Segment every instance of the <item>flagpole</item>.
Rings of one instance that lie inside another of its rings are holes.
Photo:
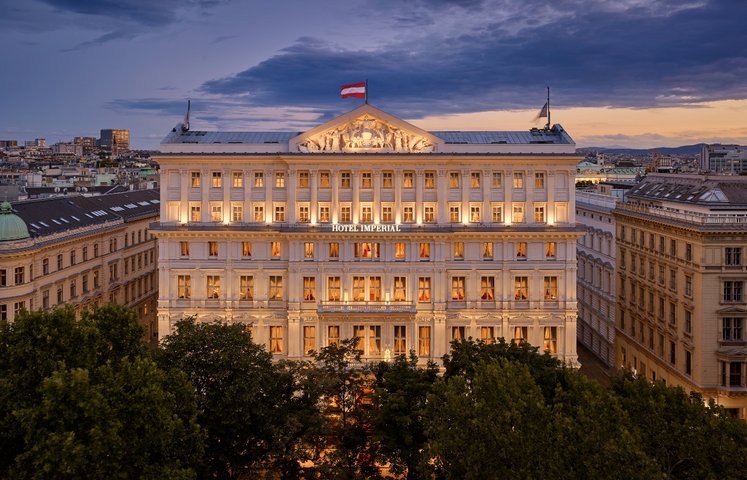
[[[365,92],[364,90],[365,98],[365,104],[368,104],[368,79],[366,79],[365,82]]]
[[[547,86],[547,119],[546,130],[550,129],[551,122],[550,103],[550,88],[551,87]]]

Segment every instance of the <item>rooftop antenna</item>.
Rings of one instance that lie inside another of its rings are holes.
[[[551,122],[550,103],[550,88],[551,87],[547,86],[547,104],[546,102],[547,110],[547,122],[545,127],[546,131],[550,129]]]
[[[181,131],[184,132],[189,131],[190,126],[189,123],[189,119],[191,107],[191,100],[188,99],[188,107],[184,117],[184,119],[181,125]]]

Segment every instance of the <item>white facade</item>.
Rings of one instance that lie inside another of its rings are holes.
[[[167,335],[179,319],[194,314],[199,320],[223,320],[250,325],[255,339],[277,355],[298,358],[340,339],[358,335],[366,359],[385,358],[414,349],[423,361],[442,357],[452,339],[462,337],[524,339],[570,363],[576,363],[576,241],[580,234],[575,225],[575,145],[561,127],[535,132],[427,132],[367,105],[302,134],[192,132],[178,127],[165,140],[157,160],[161,167],[161,224],[152,230],[159,240],[159,336]]]

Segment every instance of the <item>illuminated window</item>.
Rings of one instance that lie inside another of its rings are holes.
[[[214,275],[209,275],[206,277],[207,289],[207,299],[216,299],[220,298],[221,284],[221,277]]]
[[[304,258],[309,259],[313,259],[314,257],[314,243],[312,242],[304,242]]]
[[[327,335],[327,342],[328,346],[333,346],[331,345],[339,346],[340,340],[340,327],[336,325],[330,325],[327,330],[328,334]]]
[[[276,207],[275,205],[275,210],[274,221],[277,222],[285,222],[285,207],[281,205],[277,205]]]
[[[492,259],[493,257],[493,243],[491,242],[483,242],[482,245],[482,255],[483,259]]]
[[[364,189],[371,189],[373,185],[372,184],[372,173],[370,172],[362,172],[361,175],[361,188]]]
[[[223,220],[222,209],[222,205],[218,203],[212,203],[212,201],[210,206],[211,210],[211,221],[214,222],[222,222]]]
[[[340,175],[340,188],[345,189],[350,189],[351,187],[351,173],[349,172],[341,172]]]
[[[217,172],[212,172],[212,178],[211,187],[214,188],[222,188],[222,172],[219,172],[215,171]]]
[[[339,243],[337,242],[330,242],[329,245],[329,257],[332,258],[338,258],[339,256]]]
[[[425,206],[424,209],[424,222],[427,223],[435,223],[436,219],[435,212],[435,207],[433,206]]]
[[[328,172],[320,172],[319,175],[319,187],[325,189],[330,188],[330,173]]]
[[[470,209],[470,222],[474,223],[478,223],[481,222],[481,211],[480,206],[471,206]]]
[[[431,334],[431,326],[418,326],[418,355],[421,357],[426,357],[430,356]]]
[[[368,287],[369,295],[367,300],[375,302],[381,301],[381,277],[377,276],[370,276],[368,279],[369,284]]]
[[[493,301],[495,298],[495,278],[492,276],[481,276],[481,300],[489,301]]]
[[[361,209],[361,222],[364,223],[370,223],[373,221],[372,214],[372,207],[370,206],[362,206]]]
[[[481,340],[485,343],[491,344],[495,342],[495,338],[494,327],[490,326],[481,326]]]
[[[193,222],[200,222],[201,220],[201,209],[200,205],[191,205],[190,208],[190,221]]]
[[[257,188],[263,188],[264,186],[264,177],[263,172],[255,172],[254,177],[254,187]]]
[[[395,242],[395,259],[405,259],[406,253],[406,244],[403,242]]]
[[[514,334],[513,341],[517,346],[524,342],[526,342],[528,337],[528,327],[514,327]]]
[[[450,206],[449,209],[449,219],[451,223],[456,223],[461,222],[460,207],[458,206]]]
[[[500,172],[493,172],[492,177],[492,188],[501,188],[502,186],[502,173]]]
[[[191,187],[194,188],[199,188],[201,183],[200,180],[200,172],[191,172]]]
[[[515,276],[515,300],[520,301],[524,301],[528,300],[528,277],[524,276]]]
[[[328,301],[333,302],[339,302],[341,299],[341,282],[340,277],[328,277],[327,282],[327,297]]]
[[[415,219],[414,218],[414,207],[410,206],[405,206],[403,209],[403,222],[406,223],[413,223]]]
[[[394,355],[406,355],[408,352],[407,347],[406,330],[406,326],[396,325],[394,327]]]
[[[491,209],[492,209],[492,213],[491,218],[493,223],[502,223],[503,221],[502,206],[492,206]]]
[[[390,206],[382,206],[382,222],[389,223],[393,222],[393,214],[392,207]]]
[[[304,302],[316,302],[316,290],[315,277],[303,277],[303,296]]]
[[[296,220],[300,223],[306,223],[310,222],[310,217],[309,206],[299,206],[298,209],[298,220]]]
[[[251,257],[252,255],[252,245],[250,241],[243,241],[241,242],[242,248],[242,256],[245,257]]]
[[[257,222],[263,222],[265,221],[264,208],[263,206],[259,205],[255,205],[254,208],[254,221]]]
[[[278,241],[272,241],[271,244],[271,257],[278,258],[281,256],[281,243]]]
[[[283,300],[283,276],[269,276],[269,301],[279,301]]]
[[[517,242],[516,245],[516,258],[520,260],[526,260],[527,256],[527,243],[525,242]]]
[[[555,276],[544,276],[544,299],[548,301],[554,301],[558,299],[558,278]]]
[[[353,279],[352,296],[352,300],[358,302],[365,301],[365,277],[359,276],[354,276]]]
[[[535,189],[544,189],[545,187],[545,176],[544,172],[538,172],[536,173],[535,174]]]
[[[210,241],[209,240],[208,245],[209,256],[213,257],[217,257],[219,254],[219,245],[217,241]]]
[[[459,172],[450,172],[449,181],[449,188],[454,189],[458,189],[460,186],[460,177]]]
[[[393,172],[389,171],[384,171],[382,174],[382,188],[389,189],[393,188]]]
[[[232,205],[232,221],[235,222],[242,222],[243,220],[243,205],[239,204],[236,204]]]
[[[548,327],[550,326],[544,328],[544,346],[543,350],[551,354],[557,354],[557,327]]]
[[[414,172],[404,172],[403,175],[403,188],[410,189],[414,188]]]
[[[180,299],[191,299],[191,275],[177,275],[178,297]],[[94,287],[96,287],[97,277],[95,274],[94,279]]]
[[[186,257],[190,256],[190,243],[187,241],[180,241],[180,254],[182,257]]]
[[[370,243],[372,242],[356,242],[354,245],[354,254],[355,258],[370,259],[375,258],[379,258],[379,242]]]
[[[451,298],[452,301],[465,301],[465,277],[459,276],[461,277],[452,277],[452,281]]]
[[[466,336],[466,328],[463,326],[456,326],[452,327],[452,340],[458,341],[465,340]]]
[[[253,276],[240,276],[240,284],[239,299],[242,301],[252,301],[254,298],[254,281]]]
[[[298,187],[301,188],[309,188],[309,172],[307,171],[301,171],[300,173],[299,171],[298,182]]]
[[[349,206],[344,206],[340,207],[340,222],[343,223],[347,223],[351,222],[351,207]]]
[[[330,221],[330,207],[328,206],[320,206],[319,209],[319,219],[318,219],[320,223],[329,223]]]
[[[471,172],[471,188],[474,189],[479,189],[480,187],[480,173],[478,172]]]
[[[406,277],[394,277],[394,301],[406,301],[406,287],[407,281]]]
[[[524,173],[522,172],[515,172],[513,176],[513,188],[516,189],[523,189],[524,187]]]
[[[435,172],[431,171],[429,171],[424,173],[424,188],[427,189],[434,189],[435,187]]]
[[[279,326],[270,326],[270,353],[283,353],[283,327]]]
[[[464,258],[464,242],[454,242],[453,247],[453,255],[455,260],[460,260]],[[492,246],[491,244],[491,248],[492,250]],[[491,255],[492,257],[492,252]]]
[[[430,245],[429,243],[421,242],[420,244],[419,253],[419,257],[421,260],[426,259],[430,259]]]
[[[315,326],[304,326],[304,355],[308,356],[312,354],[315,349]]]
[[[431,302],[431,281],[430,277],[419,277],[418,282],[418,302]]]
[[[373,356],[381,354],[381,325],[369,325],[368,330],[368,355],[373,355]]]
[[[275,187],[278,188],[284,188],[285,186],[285,173],[283,172],[276,172],[275,177]]]
[[[555,259],[556,257],[556,242],[546,242],[545,245],[545,254],[546,258],[551,259]]]
[[[535,206],[534,209],[534,223],[544,223],[546,222],[545,217],[545,207],[543,206]]]
[[[242,172],[233,172],[232,177],[232,184],[233,188],[243,188],[243,176]]]
[[[512,222],[515,223],[525,223],[524,208],[523,204],[514,204],[513,207]]]

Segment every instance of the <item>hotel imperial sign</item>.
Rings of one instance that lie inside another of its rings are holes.
[[[191,315],[202,321],[224,321],[245,324],[257,342],[279,357],[306,358],[310,352],[348,337],[357,337],[365,360],[378,360],[414,350],[423,362],[447,354],[451,340],[470,337],[490,342],[500,337],[518,342],[526,341],[572,364],[576,362],[576,239],[582,234],[575,225],[575,143],[561,126],[523,131],[427,131],[367,104],[306,132],[215,132],[190,130],[186,121],[167,135],[156,158],[161,167],[161,217],[152,230],[159,243],[159,336],[169,335],[178,320]]]

